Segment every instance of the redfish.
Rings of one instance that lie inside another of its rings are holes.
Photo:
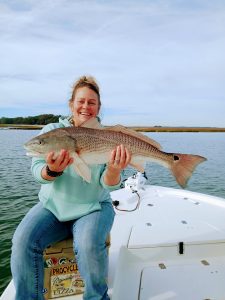
[[[57,155],[63,149],[67,150],[74,159],[73,165],[76,172],[87,182],[91,182],[91,173],[89,165],[96,164],[104,164],[109,161],[112,150],[118,145],[122,144],[132,153],[130,165],[139,171],[144,173],[144,167],[146,162],[155,162],[170,169],[176,180],[179,185],[184,188],[188,180],[191,176],[197,165],[207,160],[202,156],[190,154],[172,153],[163,152],[160,145],[152,139],[142,134],[118,125],[111,127],[103,127],[98,123],[96,119],[90,119],[81,127],[72,127],[58,128],[35,137],[25,144],[24,146],[30,156],[46,157],[51,150]]]

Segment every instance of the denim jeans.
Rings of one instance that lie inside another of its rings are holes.
[[[107,202],[101,202],[101,211],[95,211],[76,220],[65,222],[61,222],[48,210],[43,207],[40,201],[26,215],[19,225],[14,235],[13,240],[11,262],[11,267],[14,283],[16,290],[16,296],[15,300],[43,300],[43,282],[44,276],[43,253],[44,249],[51,244],[69,237],[74,236],[74,250],[81,275],[85,283],[85,291],[83,297],[86,300],[108,300],[107,290],[108,290],[106,279],[108,270],[108,259],[107,250],[105,242],[112,226],[115,214],[111,203]]]

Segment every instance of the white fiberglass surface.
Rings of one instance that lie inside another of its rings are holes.
[[[205,265],[200,263],[198,264],[171,266],[160,269],[160,267],[147,267],[142,272],[141,279],[139,300],[175,300],[206,299],[211,299],[220,300],[224,298],[225,292],[225,287],[224,283],[225,273],[224,265]]]

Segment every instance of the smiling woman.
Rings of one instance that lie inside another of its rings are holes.
[[[79,127],[85,122],[97,116],[101,105],[98,85],[92,77],[83,76],[74,85],[72,96],[69,103],[73,118],[60,119],[58,123],[52,123],[45,126],[40,133],[52,134],[54,129],[64,131],[64,136],[74,152],[74,157],[60,138],[57,142],[54,135],[55,146],[49,148],[45,139],[31,139],[35,144],[35,148],[47,147],[46,153],[38,151],[40,156],[33,158],[31,167],[33,176],[41,185],[39,196],[40,202],[31,209],[19,225],[14,235],[13,240],[11,267],[16,291],[16,300],[33,299],[44,300],[43,269],[43,251],[48,245],[72,236],[74,240],[74,249],[80,273],[85,283],[84,299],[96,299],[109,300],[107,281],[108,258],[106,240],[112,226],[114,218],[114,212],[111,201],[110,191],[120,188],[121,180],[121,171],[129,164],[131,157],[130,153],[121,145],[112,150],[107,164],[104,162],[96,166],[92,166],[90,173],[92,177],[88,183],[84,181],[79,172],[79,168],[75,169],[70,165],[74,162],[81,167],[81,160],[77,152],[75,153],[73,139],[66,137],[64,130]],[[20,266],[23,261],[23,268]]]
[[[72,97],[69,101],[69,105],[71,110],[73,114],[73,118],[72,120],[75,126],[79,126],[84,122],[91,118],[92,117],[96,117],[99,112],[101,105],[100,97],[99,88],[96,82],[93,77],[89,77],[83,76],[75,83],[73,90]]]

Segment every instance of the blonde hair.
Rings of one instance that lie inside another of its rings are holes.
[[[100,111],[101,104],[100,95],[100,91],[99,86],[96,81],[94,77],[90,76],[81,76],[74,84],[73,86],[71,99],[69,99],[69,105],[71,106],[74,100],[76,93],[78,89],[83,87],[87,87],[92,90],[97,94],[98,98],[99,109]]]

